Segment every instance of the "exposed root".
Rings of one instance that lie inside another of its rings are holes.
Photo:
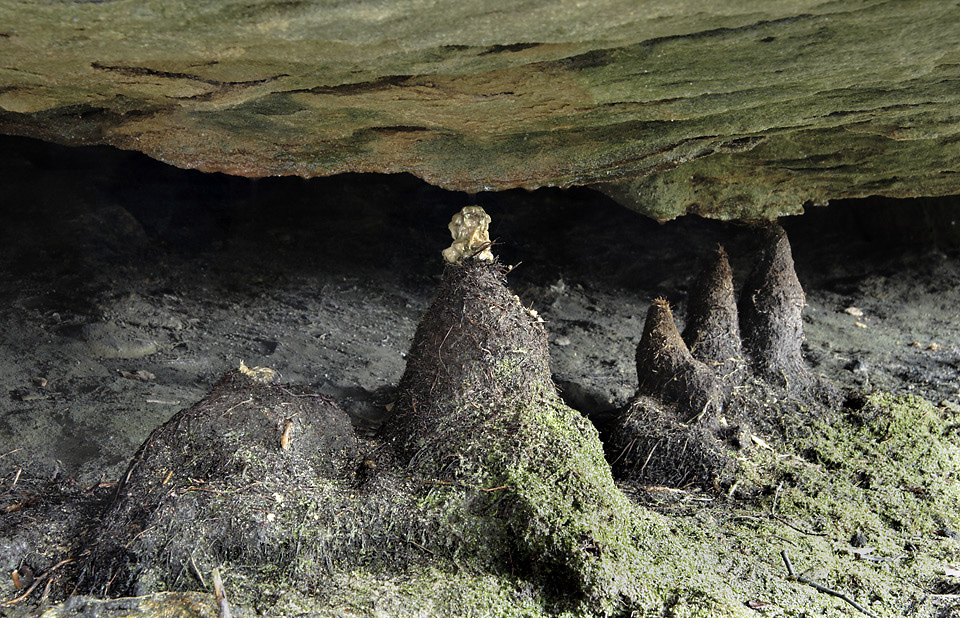
[[[803,361],[801,346],[803,337],[802,310],[805,304],[805,296],[795,272],[790,245],[783,229],[777,225],[764,229],[765,243],[755,267],[746,280],[740,298],[739,311],[744,347],[754,372],[763,379],[783,387],[793,388],[807,385],[811,380]]]
[[[645,483],[678,486],[691,483],[711,489],[732,483],[736,467],[734,453],[750,445],[749,437],[754,430],[773,434],[772,439],[787,437],[792,427],[823,416],[838,398],[835,386],[808,373],[802,357],[802,311],[805,296],[797,278],[786,234],[778,225],[764,229],[764,246],[741,294],[739,307],[735,300],[732,271],[722,246],[709,258],[691,290],[687,324],[681,340],[666,300],[656,299],[649,310],[636,357],[639,385],[636,398],[623,410],[612,431],[607,453],[620,477]]]
[[[636,357],[639,382],[638,392],[649,395],[659,395],[664,401],[677,404],[680,420],[687,422],[709,416],[720,408],[720,395],[715,376],[703,362],[694,359],[677,330],[669,303],[660,297],[654,301],[648,312],[642,337],[637,349]]]
[[[506,288],[503,268],[497,263],[469,260],[448,265],[436,297],[418,327],[408,355],[407,366],[399,385],[393,415],[384,426],[383,433],[403,461],[414,462],[438,458],[449,451],[460,433],[474,431],[490,420],[484,416],[497,408],[486,407],[491,398],[506,402],[551,383],[546,333],[542,326]]]
[[[738,444],[738,432],[720,419],[704,422],[682,423],[676,417],[671,406],[666,406],[652,397],[638,396],[632,402],[621,418],[618,427],[618,435],[629,435],[630,439],[613,457],[611,464],[617,477],[648,481],[656,480],[658,485],[673,487],[699,486],[712,487],[716,479],[728,480],[733,468],[728,452],[731,442]],[[620,445],[621,441],[615,439],[612,444]]]
[[[553,385],[549,365],[547,334],[540,321],[507,289],[500,264],[469,260],[447,265],[439,292],[418,326],[399,388],[393,416],[384,426],[382,436],[396,450],[407,474],[430,492],[439,487],[462,494],[462,509],[456,519],[473,523],[460,535],[483,548],[481,555],[489,566],[548,581],[550,594],[574,595],[594,607],[610,598],[632,599],[638,594],[637,582],[621,577],[610,561],[634,551],[623,542],[621,530],[629,528],[629,508],[614,484],[595,429],[583,417],[563,404]],[[559,519],[577,523],[561,529],[546,524]]]
[[[736,300],[734,290],[732,271],[724,247],[718,247],[717,251],[709,258],[695,282],[688,299],[688,318],[682,337],[690,349],[692,356],[713,368],[717,375],[725,399],[729,397],[732,388],[742,382],[745,370]]]

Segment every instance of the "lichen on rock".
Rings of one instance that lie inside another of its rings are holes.
[[[180,167],[250,176],[319,176],[347,172],[411,173],[443,188],[472,192],[550,186],[594,185],[632,208],[663,221],[689,213],[724,219],[772,218],[835,199],[872,195],[901,197],[960,193],[960,99],[956,42],[960,10],[951,2],[910,3],[748,2],[670,5],[650,0],[579,2],[439,1],[371,4],[362,0],[235,3],[210,0],[177,3],[175,11],[155,0],[136,10],[117,11],[114,2],[27,3],[4,0],[0,2],[0,132],[74,144],[106,144],[136,150]]]

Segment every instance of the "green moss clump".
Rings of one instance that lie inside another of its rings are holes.
[[[917,616],[947,616],[958,607],[955,597],[942,596],[936,591],[949,588],[943,570],[960,559],[960,485],[956,482],[960,471],[960,450],[956,438],[956,421],[920,397],[873,393],[857,406],[847,408],[836,422],[817,424],[811,432],[786,446],[786,453],[759,449],[747,465],[750,475],[766,489],[748,512],[736,507],[723,514],[728,539],[721,544],[761,558],[749,570],[741,569],[745,590],[753,589],[758,598],[791,599],[790,607],[819,607],[836,613],[844,604],[809,587],[786,581],[779,550],[789,551],[798,572],[823,585],[842,591],[881,616],[890,611],[908,611]]]
[[[861,409],[848,411],[842,423],[818,426],[816,433],[798,442],[797,449],[812,465],[780,467],[780,473],[794,488],[781,497],[779,507],[782,512],[819,512],[841,535],[863,533],[878,550],[894,555],[916,554],[914,538],[941,539],[957,535],[960,525],[960,492],[957,487],[960,470],[960,449],[942,412],[921,398],[880,393],[869,397]],[[923,561],[922,554],[910,558]]]

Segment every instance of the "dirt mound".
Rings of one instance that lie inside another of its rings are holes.
[[[585,418],[562,403],[550,378],[546,331],[536,314],[523,306],[505,285],[503,268],[497,263],[468,261],[447,267],[438,294],[418,328],[398,394],[395,415],[384,427],[384,437],[398,450],[408,473],[451,488],[464,509],[457,518],[462,529],[491,569],[516,573],[546,584],[548,596],[586,604],[583,610],[609,610],[619,603],[629,604],[643,597],[648,584],[624,566],[639,558],[638,548],[662,542],[645,536],[643,523],[613,483],[596,430]]]

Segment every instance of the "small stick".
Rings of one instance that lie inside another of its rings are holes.
[[[776,488],[771,508],[770,514],[775,517],[776,515],[776,511],[777,505],[781,491],[785,482],[781,481]]]
[[[228,414],[235,409],[245,404],[254,402],[251,396],[250,398],[240,402],[229,408],[220,415],[221,417]]]
[[[74,562],[75,558],[69,558],[61,561],[36,578],[32,585],[21,595],[13,599],[0,603],[0,606],[6,606],[18,604],[25,599],[35,590],[38,585],[46,579],[50,578],[54,571],[66,564]]]
[[[213,582],[215,595],[220,607],[220,614],[221,618],[231,618],[231,614],[224,590],[219,568],[215,567],[212,570]]]
[[[796,531],[809,536],[825,537],[828,536],[826,533],[818,533],[802,529],[795,525],[791,523],[782,517],[775,515],[770,515],[775,519],[780,522]]]
[[[200,581],[201,587],[206,588],[206,584],[201,572],[196,563],[193,555],[191,553],[190,561],[195,573]]]
[[[795,572],[786,550],[782,550],[781,555],[786,567],[789,578],[803,584],[809,585],[818,591],[838,598],[848,603],[856,609],[864,614],[873,618],[880,618],[866,609],[843,593],[837,591],[812,581],[802,576],[797,576]]]

